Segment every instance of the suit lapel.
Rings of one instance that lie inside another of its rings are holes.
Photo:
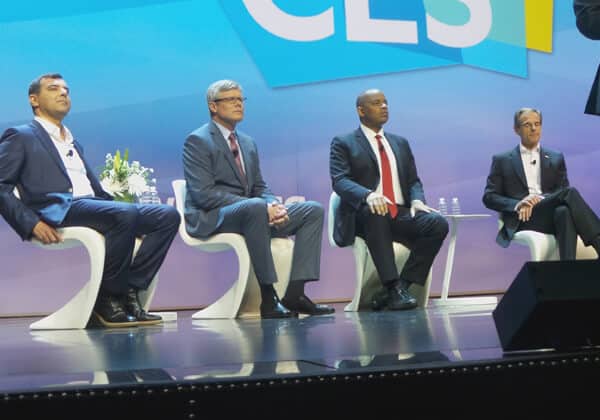
[[[364,150],[371,159],[377,168],[378,164],[377,163],[377,158],[374,153],[372,148],[368,140],[364,134],[362,130],[363,129],[358,128],[355,132],[357,143]]]
[[[223,136],[220,130],[213,121],[211,123],[211,134],[214,142],[221,150],[226,158],[227,161],[231,167],[236,177],[242,186],[246,185],[245,184],[239,173],[236,162],[230,149],[226,139]],[[247,153],[242,155],[245,160]]]
[[[542,192],[549,191],[550,189],[549,185],[550,181],[551,170],[552,164],[550,156],[545,152],[543,148],[540,148],[541,172],[541,186]]]
[[[388,142],[393,152],[395,157],[398,174],[399,180],[401,186],[402,192],[407,191],[407,186],[405,185],[406,177],[404,172],[406,168],[405,161],[405,157],[398,146],[398,144],[395,140],[392,134],[384,133],[384,135]]]
[[[46,131],[35,119],[32,123],[33,127],[33,131],[38,139],[46,149],[55,162],[59,167],[68,179],[67,171],[61,158],[52,140]]]
[[[514,169],[517,176],[524,186],[528,192],[528,187],[521,157],[519,146],[517,146],[511,153],[511,161]]]

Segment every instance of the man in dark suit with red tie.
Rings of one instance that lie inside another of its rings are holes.
[[[383,126],[388,120],[388,103],[384,93],[376,89],[370,89],[359,95],[356,102],[356,108],[361,123],[359,128],[348,134],[336,136],[331,143],[330,158],[330,172],[333,189],[342,199],[335,216],[334,239],[338,245],[343,247],[353,244],[356,235],[362,237],[366,243],[381,281],[384,287],[372,300],[373,309],[403,310],[417,307],[416,299],[407,291],[412,283],[424,285],[432,264],[448,232],[448,222],[434,210],[426,205],[422,183],[418,177],[414,158],[407,139],[384,131]],[[394,241],[402,243],[412,251],[400,274],[396,268],[393,246]]]
[[[318,202],[310,201],[285,206],[275,197],[262,177],[256,143],[251,137],[238,130],[236,126],[244,117],[244,99],[241,86],[237,82],[229,80],[220,80],[211,84],[207,90],[207,104],[212,120],[191,133],[185,141],[183,153],[183,162],[187,193],[185,207],[186,229],[191,236],[205,238],[217,233],[238,233],[244,237],[253,267],[260,286],[262,300],[260,309],[262,318],[287,318],[299,313],[314,315],[330,314],[334,312],[333,307],[314,303],[304,293],[305,283],[319,279],[323,220],[323,208]],[[285,296],[280,302],[273,285],[278,281],[270,246],[272,237],[285,237],[295,234],[295,240],[290,280]]]
[[[577,234],[581,237],[585,245],[592,245],[600,256],[600,221],[575,188],[569,186],[564,156],[559,152],[539,146],[542,129],[542,115],[540,111],[532,108],[522,108],[514,114],[514,130],[521,140],[520,145],[506,152],[493,156],[492,163],[483,198],[483,202],[487,207],[500,213],[504,224],[497,237],[497,243],[506,248],[518,230],[532,230],[555,235],[559,245],[560,260],[574,260],[576,256]]]
[[[584,36],[593,40],[600,40],[600,0],[574,0],[574,8],[576,16],[576,23],[579,30]],[[589,95],[588,101],[584,112],[588,114],[600,115],[600,67],[599,67]]]

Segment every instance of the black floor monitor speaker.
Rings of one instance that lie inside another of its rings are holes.
[[[526,262],[492,313],[503,351],[531,350],[553,348],[559,350],[565,350],[600,345],[600,262],[596,260],[580,260],[576,261],[560,261]]]

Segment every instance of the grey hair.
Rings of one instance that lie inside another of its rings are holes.
[[[374,88],[366,90],[359,94],[356,100],[356,107],[363,106],[366,101],[367,97],[377,93],[381,93],[381,90]]]
[[[208,87],[206,92],[207,102],[212,102],[217,99],[217,95],[221,92],[233,90],[238,90],[243,91],[242,86],[238,83],[232,80],[219,80],[214,82]]]
[[[540,110],[533,108],[524,107],[515,112],[514,117],[514,127],[516,128],[520,127],[520,117],[525,113],[532,112],[538,114],[538,115],[540,119],[540,124],[542,121],[542,114]]]

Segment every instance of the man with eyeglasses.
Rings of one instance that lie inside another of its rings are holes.
[[[57,228],[73,226],[89,227],[104,235],[106,251],[101,285],[93,315],[98,322],[107,327],[127,327],[161,323],[161,317],[146,312],[140,304],[138,292],[147,289],[162,264],[180,223],[179,213],[172,206],[160,205],[139,205],[117,202],[103,190],[97,178],[83,156],[82,149],[63,122],[71,107],[70,89],[60,74],[52,73],[37,77],[29,86],[29,100],[35,119],[30,123],[7,129],[0,139],[0,213],[23,240],[36,239],[45,244],[57,243],[63,241]],[[136,237],[143,237],[140,249],[132,260]],[[20,199],[12,192],[17,188]]]
[[[284,206],[272,193],[261,175],[257,147],[253,139],[236,128],[244,116],[244,99],[241,85],[232,80],[222,80],[212,83],[207,90],[207,103],[211,121],[191,133],[184,142],[183,163],[187,191],[185,207],[186,229],[191,236],[205,238],[218,233],[237,233],[244,236],[252,264],[260,286],[262,300],[260,310],[262,318],[287,318],[298,314],[321,315],[334,313],[333,307],[313,303],[304,292],[305,283],[318,280],[320,272],[320,259],[324,210],[318,202],[310,201]],[[272,237],[286,237],[295,234],[295,241],[289,285],[284,297],[280,300],[273,286],[277,278],[270,246]]]
[[[575,188],[569,185],[564,157],[562,153],[540,146],[542,127],[542,114],[539,110],[531,108],[523,108],[514,113],[514,131],[520,138],[520,145],[504,153],[493,156],[491,168],[483,196],[483,202],[487,207],[500,213],[504,224],[497,236],[497,242],[503,247],[508,247],[516,231],[531,230],[555,235],[558,242],[560,260],[574,260],[576,256],[577,234],[581,237],[585,245],[593,247],[600,256],[600,220]]]
[[[364,238],[383,287],[373,298],[371,303],[372,309],[406,310],[416,307],[418,302],[409,292],[409,286],[424,285],[432,264],[448,232],[448,222],[433,209],[427,206],[422,184],[418,176],[413,155],[407,139],[384,131],[383,126],[388,120],[388,103],[384,93],[376,89],[370,89],[360,94],[356,101],[356,108],[360,121],[360,127],[353,132],[335,137],[332,141],[330,152],[330,172],[333,189],[342,199],[335,216],[334,240],[341,247],[352,245],[357,235]],[[412,251],[401,272],[396,267],[392,242],[400,242]]]

